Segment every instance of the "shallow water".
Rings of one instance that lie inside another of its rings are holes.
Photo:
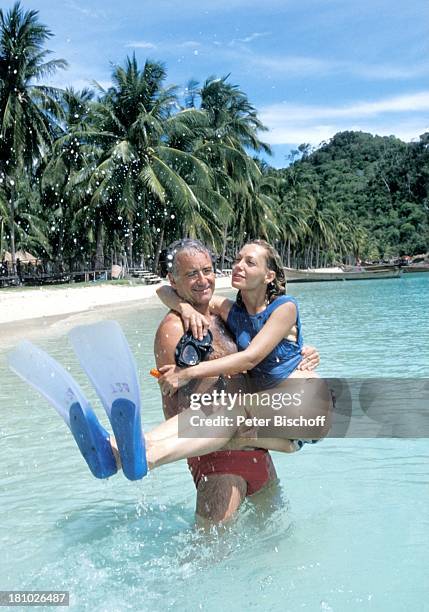
[[[0,361],[0,522],[1,528],[0,589],[69,589],[72,610],[201,610],[236,609],[273,610],[398,611],[427,609],[429,466],[429,444],[427,440],[367,439],[328,440],[293,455],[273,454],[281,484],[245,503],[236,520],[226,528],[203,534],[194,528],[195,490],[185,462],[163,467],[140,483],[131,483],[119,475],[101,482],[90,476],[64,424],[46,402],[6,369],[3,349]],[[290,292],[299,298],[306,342],[316,345],[322,354],[321,375],[429,377],[429,275],[410,275],[398,280],[290,285]],[[157,383],[147,374],[152,364],[152,335],[164,311],[151,305],[78,315],[50,326],[40,324],[31,338],[67,366],[93,400],[99,415],[103,414],[69,347],[65,332],[76,324],[102,318],[115,318],[123,327],[138,363],[142,384],[144,426],[148,429],[162,419]]]

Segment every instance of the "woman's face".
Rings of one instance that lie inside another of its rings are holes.
[[[244,246],[236,257],[234,263],[232,270],[232,286],[240,290],[250,290],[259,288],[265,286],[275,278],[275,273],[267,269],[266,258],[266,250],[260,245],[254,244],[250,244]]]

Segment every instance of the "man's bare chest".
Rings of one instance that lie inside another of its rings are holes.
[[[209,358],[210,360],[219,358],[237,352],[237,348],[233,337],[221,319],[217,316],[212,316],[210,328],[213,335],[213,349],[214,349]]]

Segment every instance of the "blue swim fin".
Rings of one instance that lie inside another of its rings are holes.
[[[15,373],[43,395],[55,408],[70,429],[81,452],[93,475],[98,478],[106,478],[116,473],[117,469],[116,461],[109,440],[109,434],[101,425],[78,384],[62,366],[45,352],[28,341],[22,341],[7,357],[8,365]]]
[[[141,425],[140,406],[140,391],[135,363],[130,348],[119,324],[113,320],[74,328],[69,335],[73,348],[102,402],[110,421],[119,451],[124,475],[131,480],[138,480],[145,476],[147,471],[145,444]]]

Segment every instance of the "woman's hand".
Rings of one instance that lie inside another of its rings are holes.
[[[320,355],[315,347],[309,346],[304,346],[301,352],[303,358],[298,366],[297,370],[306,370],[311,371],[318,367],[320,363]]]
[[[183,386],[186,385],[189,379],[186,375],[186,369],[177,367],[176,365],[166,365],[159,368],[161,375],[158,380],[163,395],[171,397]]]
[[[210,326],[210,322],[208,318],[204,316],[196,310],[189,304],[183,303],[180,307],[180,315],[184,325],[185,331],[191,330],[193,336],[197,339],[202,340],[206,334]]]

